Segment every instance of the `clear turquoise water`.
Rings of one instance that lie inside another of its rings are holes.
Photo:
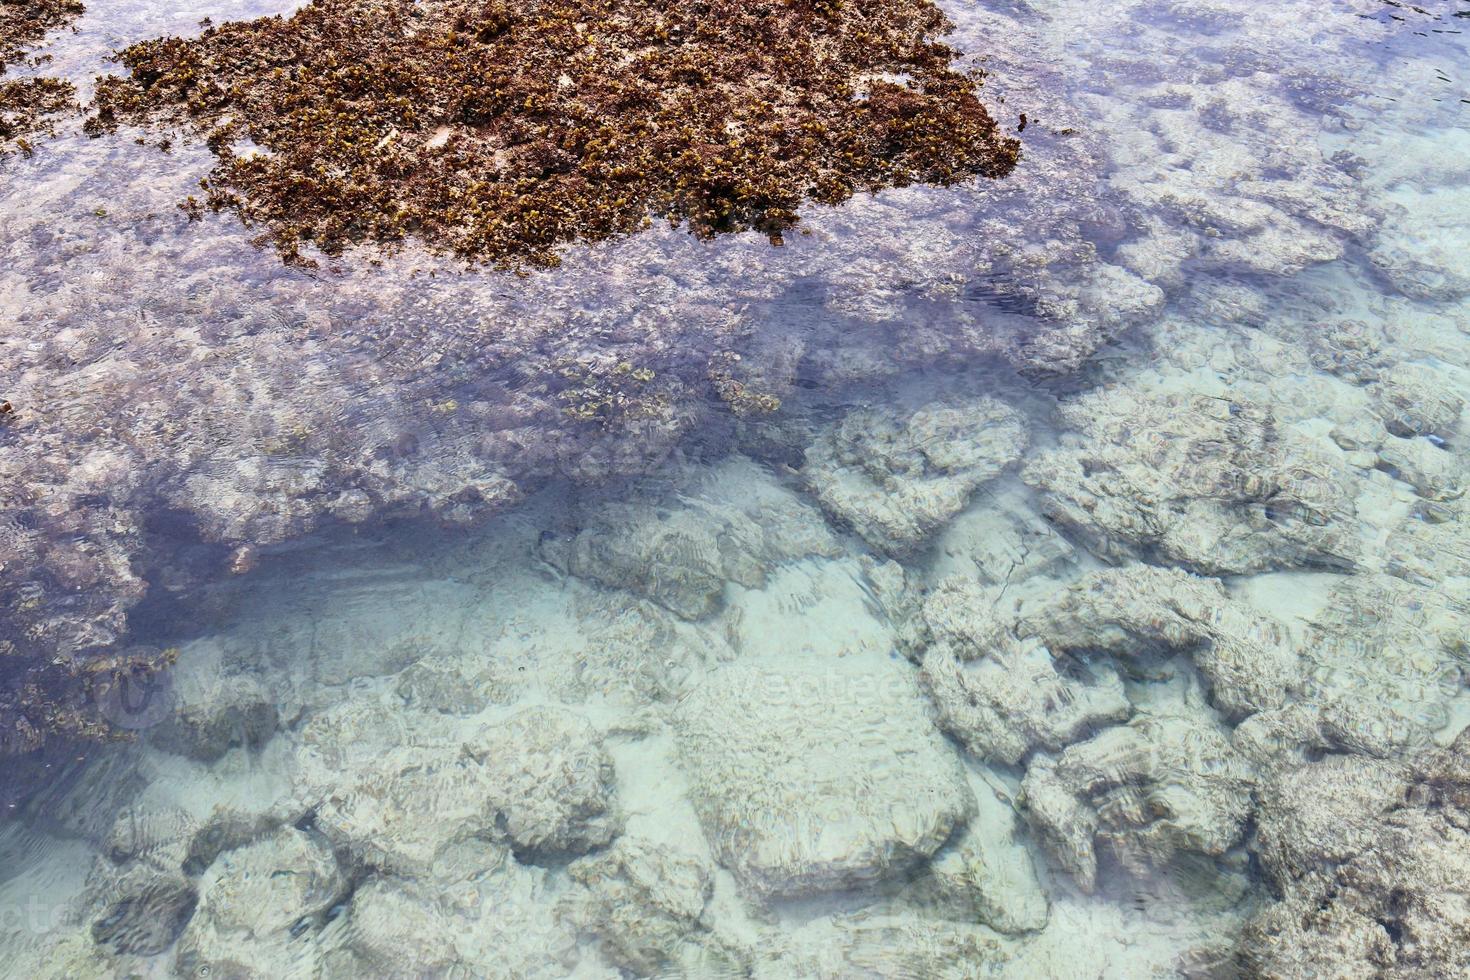
[[[781,250],[745,235],[705,244],[670,229],[568,253],[562,269],[526,278],[468,270],[417,252],[287,270],[227,214],[190,224],[174,205],[209,168],[207,151],[67,133],[0,167],[0,389],[20,413],[0,434],[9,639],[45,624],[66,656],[99,639],[180,653],[171,672],[101,694],[97,710],[131,740],[7,761],[0,849],[0,974],[19,976],[679,976],[838,977],[1358,975],[1351,943],[1325,961],[1311,944],[1339,920],[1292,932],[1269,923],[1342,869],[1387,975],[1452,975],[1470,941],[1451,888],[1422,869],[1371,865],[1385,847],[1447,869],[1470,859],[1454,834],[1384,830],[1382,797],[1466,726],[1466,417],[1470,380],[1470,160],[1464,4],[1067,2],[944,5],[999,121],[1028,117],[1024,166],[998,185],[902,189],[810,214]],[[48,44],[52,71],[85,82],[125,43],[279,9],[255,4],[173,9],[108,0]],[[781,400],[776,413],[741,416],[718,393],[729,378]],[[570,419],[589,377],[619,400],[603,423]],[[100,573],[65,578],[65,547],[99,558]],[[1378,895],[1374,875],[1400,878],[1406,899]]]

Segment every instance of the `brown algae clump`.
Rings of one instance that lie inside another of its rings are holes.
[[[835,205],[861,190],[1002,176],[1014,168],[1020,144],[1000,133],[976,95],[978,80],[951,67],[956,52],[935,40],[949,25],[929,0],[536,0],[515,4],[459,0],[317,0],[288,18],[274,17],[213,27],[196,39],[165,38],[133,45],[118,56],[132,75],[101,80],[90,131],[151,122],[190,128],[205,137],[220,161],[206,183],[208,206],[234,210],[291,260],[307,242],[331,256],[356,243],[392,244],[413,235],[435,249],[506,267],[556,265],[558,246],[633,232],[656,215],[704,237],[755,228],[778,243],[805,199]]]
[[[29,153],[33,146],[26,137],[48,130],[54,117],[73,108],[75,92],[70,82],[49,78],[26,78],[15,80],[0,80],[0,157],[14,150]],[[22,60],[25,48],[41,41],[48,32],[63,25],[84,11],[83,5],[75,0],[0,0],[0,75],[4,74],[7,65]]]
[[[0,0],[0,65],[18,60],[26,47],[42,40],[46,33],[63,25],[82,13],[85,8],[79,0]]]
[[[0,81],[0,156],[17,150],[28,155],[34,148],[28,137],[50,130],[55,117],[75,107],[75,89],[69,82],[51,78],[29,78],[20,80]]]

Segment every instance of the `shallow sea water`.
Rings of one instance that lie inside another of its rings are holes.
[[[752,234],[703,243],[670,228],[568,252],[562,268],[525,277],[470,269],[415,251],[287,269],[228,214],[190,223],[175,205],[210,167],[206,150],[68,132],[0,165],[0,394],[20,410],[0,433],[5,555],[40,556],[21,597],[57,616],[0,623],[0,632],[53,631],[63,656],[100,641],[179,652],[169,672],[101,693],[99,712],[129,740],[5,760],[0,821],[0,974],[19,977],[1010,977],[1455,976],[1470,971],[1469,846],[1462,732],[1470,722],[1470,416],[1470,4],[1235,0],[945,4],[958,50],[988,73],[984,99],[1005,126],[1027,117],[1022,168],[996,185],[894,190],[809,214],[781,249]],[[174,6],[103,0],[47,45],[51,71],[84,83],[128,42],[291,8],[257,1]],[[56,570],[64,547],[106,556],[106,572],[68,585]],[[743,413],[720,394],[732,379],[781,401],[774,413]],[[615,396],[591,423],[571,417],[593,386]]]

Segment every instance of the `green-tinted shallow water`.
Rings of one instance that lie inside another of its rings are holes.
[[[104,691],[95,708],[128,742],[61,745],[0,762],[0,975],[20,977],[834,977],[1458,976],[1470,971],[1469,735],[1470,573],[1470,115],[1463,2],[943,3],[997,121],[1025,128],[1022,167],[999,183],[895,190],[810,212],[782,249],[753,234],[702,242],[667,228],[567,253],[562,268],[525,277],[461,268],[416,251],[288,269],[227,214],[192,223],[175,207],[211,165],[201,146],[156,149],[71,131],[0,163],[0,392],[17,410],[0,428],[0,639],[74,658],[107,641],[140,654],[177,648],[171,671]],[[49,71],[85,84],[123,44],[282,9],[247,3],[177,8],[105,0],[48,44]],[[740,414],[721,393],[732,379],[781,403],[777,412]]]

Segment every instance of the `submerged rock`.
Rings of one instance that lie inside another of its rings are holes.
[[[939,585],[922,607],[921,675],[925,689],[936,704],[942,726],[980,757],[1014,765],[1035,750],[1057,751],[1106,724],[1126,719],[1132,710],[1118,672],[1107,662],[1059,661],[1041,641],[1019,639],[1005,628],[1004,618],[995,611],[1001,592],[954,578]]]
[[[1319,761],[1278,771],[1258,788],[1257,832],[1252,847],[1277,888],[1287,890],[1304,877],[1346,861],[1370,844],[1378,818],[1399,807],[1409,786],[1409,769],[1405,764],[1352,755],[1328,755]]]
[[[1462,497],[1470,483],[1470,470],[1463,460],[1426,438],[1387,438],[1379,446],[1377,452],[1378,467],[1413,487],[1417,494],[1429,501],[1444,502]]]
[[[453,715],[474,715],[491,704],[505,703],[513,699],[508,684],[492,672],[475,670],[478,664],[467,664],[462,657],[430,656],[416,661],[398,674],[395,684],[395,693],[407,707],[418,710],[432,710]]]
[[[736,457],[709,473],[678,472],[673,487],[656,485],[628,500],[606,499],[582,512],[582,528],[567,536],[543,538],[539,551],[548,561],[574,575],[640,594],[686,619],[700,619],[720,609],[727,581],[755,589],[763,586],[771,565],[812,555],[836,556],[841,549],[815,510],[780,485],[752,461]]]
[[[692,801],[714,854],[750,894],[761,899],[802,896],[866,884],[898,872],[932,854],[975,810],[956,755],[934,728],[916,684],[905,668],[887,661],[874,669],[837,661],[778,665],[738,662],[716,671],[681,704],[675,719],[680,756],[693,784]]]
[[[1122,250],[1130,267],[1151,276],[1183,277],[1186,269],[1291,276],[1314,264],[1341,258],[1348,243],[1376,229],[1382,212],[1347,171],[1327,158],[1313,134],[1315,117],[1290,104],[1274,74],[1234,70],[1227,63],[1211,83],[1167,81],[1135,91],[1132,104],[1113,109],[1119,125],[1127,115],[1141,116],[1141,131],[1127,149],[1114,183],[1149,218],[1145,235]]]
[[[276,732],[279,719],[274,697],[257,677],[250,675],[208,676],[195,666],[188,673],[189,682],[172,684],[175,711],[158,726],[149,731],[149,739],[158,747],[208,762],[219,758],[236,745],[256,750]]]
[[[999,475],[1024,452],[1029,438],[1020,413],[993,398],[932,401],[909,413],[891,407],[852,410],[839,423],[823,432],[806,452],[803,480],[825,509],[840,523],[850,527],[879,552],[899,558],[912,552],[964,508],[976,487]]]
[[[466,754],[481,765],[496,828],[510,841],[518,855],[532,856],[578,853],[607,844],[620,829],[613,764],[592,724],[567,711],[554,708],[525,708],[501,723],[485,726],[463,747]]]
[[[939,709],[941,725],[982,758],[1015,764],[1037,749],[1056,750],[1088,734],[1102,724],[1126,719],[1131,710],[1118,674],[1108,665],[1094,665],[1062,673],[1049,650],[1037,641],[1003,641],[987,649],[961,652],[946,644],[931,646],[924,654],[922,675],[925,687]]]
[[[1282,706],[1301,685],[1302,664],[1283,625],[1231,598],[1217,580],[1203,579],[1175,569],[1136,565],[1087,574],[1060,592],[1027,608],[1008,629],[1020,637],[1038,637],[1055,655],[1105,651],[1124,660],[1149,653],[1187,651],[1210,685],[1214,702],[1226,715],[1238,717]]]
[[[1470,230],[1470,222],[1463,216],[1470,199],[1462,186],[1396,195],[1402,205],[1375,238],[1368,256],[1373,265],[1404,295],[1420,300],[1452,301],[1470,294],[1470,275],[1464,268],[1462,244]]]
[[[698,942],[706,927],[704,912],[713,890],[712,867],[693,856],[670,851],[667,846],[625,837],[608,852],[579,859],[567,868],[571,879],[584,887],[563,901],[559,912],[584,931],[596,937],[604,956],[617,967],[639,976],[659,976],[663,970],[680,962],[685,944]]]
[[[786,948],[767,962],[758,963],[752,974],[758,980],[780,980],[794,976],[819,980],[884,980],[901,976],[957,978],[964,980],[1002,973],[1013,952],[1002,937],[982,925],[937,919],[928,920],[908,915],[861,912],[856,914],[827,916],[815,920],[794,931]]]
[[[111,883],[108,890],[113,896],[90,926],[92,937],[97,944],[110,947],[115,953],[151,957],[168,949],[188,924],[200,899],[195,885],[178,871],[164,872],[143,864],[132,866]]]
[[[1010,935],[1033,933],[1047,926],[1050,906],[1028,850],[1018,834],[1018,819],[1005,803],[981,799],[978,817],[927,862],[916,879],[900,894],[925,914],[965,922],[981,922],[998,932]]]
[[[303,732],[296,794],[313,809],[315,823],[333,842],[373,869],[425,875],[458,843],[478,847],[483,861],[494,861],[497,847],[508,846],[527,859],[580,852],[608,843],[619,828],[612,764],[592,726],[569,711],[553,708],[525,708],[501,722],[461,724],[424,712],[397,712],[375,702],[351,701],[311,718]]]
[[[1279,429],[1268,409],[1237,400],[1178,394],[1146,394],[1123,387],[1112,387],[1065,402],[1058,411],[1062,422],[1077,433],[1059,449],[1043,453],[1024,467],[1022,477],[1039,491],[1044,512],[1107,561],[1160,556],[1204,574],[1218,575],[1307,566],[1352,567],[1358,548],[1348,533],[1354,514],[1335,463]]]
[[[166,870],[181,870],[189,855],[193,841],[201,829],[197,820],[187,811],[177,807],[156,808],[144,807],[129,807],[119,812],[102,845],[102,852],[113,864],[122,865],[138,861]]]
[[[1470,609],[1439,587],[1423,588],[1385,574],[1357,574],[1335,582],[1322,609],[1306,618],[1300,645],[1303,667],[1301,700],[1265,723],[1269,741],[1306,752],[1345,751],[1390,759],[1423,745],[1450,721],[1452,703],[1462,683]]]
[[[1456,387],[1444,373],[1424,364],[1400,363],[1386,373],[1372,388],[1375,410],[1388,432],[1401,437],[1426,436],[1453,437],[1466,400],[1456,393]]]
[[[347,938],[343,945],[352,953],[354,962],[371,975],[404,980],[425,974],[450,973],[462,960],[455,943],[455,936],[465,925],[417,888],[401,879],[374,877],[354,892],[348,913]]]
[[[1034,827],[1057,862],[1089,893],[1096,887],[1099,847],[1115,858],[1126,871],[1141,875],[1166,866],[1179,853],[1221,856],[1240,840],[1250,809],[1254,776],[1245,760],[1211,722],[1191,716],[1141,714],[1126,725],[1110,728],[1088,741],[1070,746],[1055,759],[1033,760],[1023,782],[1023,804]]]
[[[1317,828],[1319,833],[1293,842],[1293,849],[1275,866],[1286,872],[1283,899],[1258,914],[1244,933],[1239,955],[1253,975],[1285,978],[1313,974],[1346,977],[1390,977],[1459,976],[1470,970],[1470,909],[1464,901],[1464,883],[1470,871],[1470,733],[1462,733],[1450,747],[1428,751],[1415,760],[1406,778],[1400,771],[1365,772],[1344,782],[1346,773],[1298,776],[1330,791],[1316,798],[1282,798],[1268,804],[1268,825],[1285,824],[1281,830]],[[1388,800],[1385,788],[1397,788],[1396,799]],[[1373,785],[1373,775],[1387,777],[1383,784]]]
[[[561,923],[553,913],[555,889],[539,869],[529,869],[510,862],[492,868],[459,869],[432,882],[375,875],[355,890],[340,931],[331,937],[327,976],[368,976],[412,980],[428,975],[461,973],[498,980],[557,980],[571,976],[610,980],[614,971],[590,962],[579,971],[579,962],[592,959],[579,948],[575,931]]]
[[[1328,372],[1354,384],[1366,384],[1378,380],[1393,364],[1388,339],[1381,325],[1373,321],[1349,320],[1336,320],[1309,326],[1306,339],[1312,364],[1320,370]]]
[[[309,936],[322,926],[321,916],[347,893],[346,879],[325,842],[287,826],[258,841],[220,855],[200,879],[201,901],[197,912],[180,938],[176,963],[181,973],[193,976],[255,976],[288,974],[313,954]]]
[[[941,580],[956,575],[975,579],[985,586],[999,586],[1041,576],[1065,577],[1067,570],[1078,561],[1078,552],[1033,506],[1023,487],[1013,485],[1002,491],[986,492],[952,520],[936,538],[927,575],[932,580]]]

